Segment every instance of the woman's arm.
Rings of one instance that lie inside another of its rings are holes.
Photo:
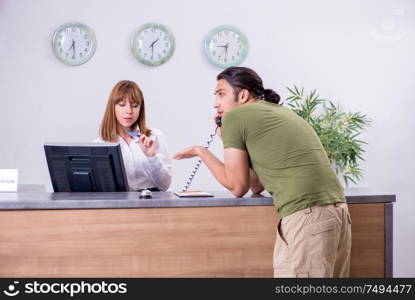
[[[143,163],[143,167],[148,175],[151,179],[161,191],[166,191],[169,187],[171,183],[172,173],[172,162],[169,156],[168,151],[167,144],[165,140],[164,136],[160,130],[154,129],[152,130],[154,137],[154,142],[156,145],[156,154],[152,157],[147,157],[147,160]]]

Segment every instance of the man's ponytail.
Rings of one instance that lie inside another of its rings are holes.
[[[280,97],[274,90],[270,89],[265,89],[264,92],[263,96],[263,100],[265,100],[265,101],[277,104],[279,104],[280,100]]]

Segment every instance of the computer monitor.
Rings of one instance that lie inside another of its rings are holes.
[[[46,158],[54,192],[115,192],[128,191],[128,184],[121,152],[120,145],[113,143],[46,143],[44,146]]]

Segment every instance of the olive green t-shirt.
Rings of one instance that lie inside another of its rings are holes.
[[[304,120],[291,110],[282,106],[264,101],[257,101],[239,107],[227,113],[223,119],[222,136],[224,148],[237,148],[248,152],[250,167],[255,171],[264,187],[271,195],[281,217],[289,215],[304,208],[338,202],[345,202],[344,190],[331,166],[328,158],[319,138],[312,127]]]

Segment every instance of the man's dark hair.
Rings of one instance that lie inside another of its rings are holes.
[[[235,96],[243,89],[248,90],[251,95],[255,98],[260,99],[277,104],[280,102],[280,97],[274,90],[270,89],[264,89],[262,80],[256,72],[249,68],[245,67],[229,67],[220,73],[217,77],[218,81],[222,79],[226,80],[230,84],[234,90]]]

